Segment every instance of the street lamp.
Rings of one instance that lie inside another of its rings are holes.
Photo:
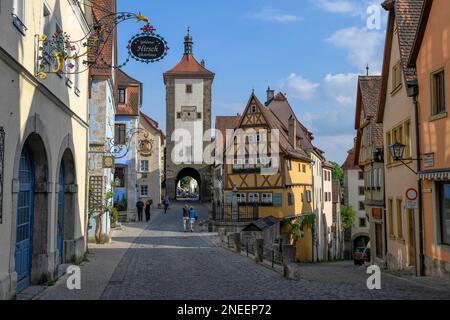
[[[405,160],[407,161],[414,160],[419,161],[422,159],[404,158],[403,159],[405,148],[406,150],[406,145],[403,144],[397,141],[395,143],[389,146],[390,152],[392,157],[394,161],[399,161],[404,165],[410,169],[413,173],[417,175],[417,172],[406,163],[405,164]]]
[[[392,158],[396,161],[400,161],[403,160],[404,150],[405,152],[406,145],[403,144],[397,141],[395,143],[390,146],[390,150]]]

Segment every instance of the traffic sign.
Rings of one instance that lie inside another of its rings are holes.
[[[411,201],[415,201],[417,200],[419,195],[418,191],[414,188],[411,188],[406,191],[406,199]]]
[[[406,209],[417,209],[419,208],[418,203],[418,201],[416,200],[406,200]]]

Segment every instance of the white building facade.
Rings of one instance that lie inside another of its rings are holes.
[[[5,137],[0,142],[3,150],[0,154],[0,182],[3,201],[0,202],[0,286],[0,299],[7,299],[31,285],[51,281],[57,277],[58,265],[78,260],[85,252],[86,245],[87,195],[86,181],[87,171],[88,117],[88,77],[86,72],[78,75],[50,74],[44,81],[37,77],[38,61],[34,54],[37,50],[36,35],[49,34],[63,30],[74,39],[84,38],[89,29],[86,21],[84,8],[70,1],[21,1],[19,6],[14,7],[19,1],[0,1],[0,111],[0,131],[5,131]]]
[[[359,167],[354,164],[355,154],[355,150],[351,149],[349,152],[346,160],[342,167],[344,174],[344,204],[351,207],[357,214],[354,226],[352,227],[351,234],[351,238],[345,249],[347,258],[351,256],[352,251],[355,246],[352,241],[361,236],[370,238],[369,229],[369,224],[367,220],[365,209],[365,192],[364,171]]]
[[[331,163],[325,162],[323,164],[323,194],[322,198],[323,202],[323,214],[322,219],[324,244],[323,247],[324,252],[323,253],[324,260],[330,260],[332,255],[333,229],[333,197],[332,174],[333,166]]]

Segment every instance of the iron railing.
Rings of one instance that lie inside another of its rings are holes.
[[[239,204],[236,212],[233,212],[233,208],[232,205],[224,205],[216,204],[213,209],[213,220],[217,221],[240,222],[251,222],[259,219],[259,208],[258,204]]]

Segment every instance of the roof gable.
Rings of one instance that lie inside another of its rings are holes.
[[[355,119],[355,129],[359,129],[363,125],[366,118],[371,117],[375,117],[377,113],[378,109],[380,95],[381,83],[381,76],[361,76],[358,78],[357,101]]]
[[[256,106],[257,110],[260,114],[261,124],[254,124],[256,126],[261,126],[266,127],[272,129],[278,130],[279,136],[280,151],[291,157],[306,160],[310,160],[308,156],[304,150],[300,148],[295,148],[290,144],[288,136],[287,129],[279,119],[275,115],[271,110],[263,105],[256,96],[253,91],[250,97],[247,104],[244,112],[240,119],[239,126],[238,124],[237,128],[249,127],[253,126],[253,124],[245,123],[246,116],[250,114],[252,106]]]
[[[387,27],[382,74],[382,85],[377,117],[377,122],[383,122],[386,99],[389,84],[388,83],[389,76],[391,72],[391,60],[393,37],[397,36],[398,40],[402,72],[407,86],[414,84],[417,80],[416,69],[409,66],[409,58],[413,49],[414,44],[420,21],[421,14],[424,6],[425,0],[390,0],[383,3],[383,7],[389,11],[388,25]],[[397,27],[397,35],[394,31],[396,23]]]
[[[261,103],[257,98],[254,93],[252,93],[245,109],[243,115],[240,120],[239,127],[246,126],[267,126],[268,123],[265,117],[264,111],[261,109],[265,107]]]
[[[312,143],[314,139],[313,134],[299,121],[288,100],[286,96],[280,92],[269,102],[267,106],[283,124],[286,127],[288,127],[288,121],[291,116],[295,118],[296,122],[297,130],[296,129],[298,140],[299,138],[300,147],[306,149],[313,149],[314,147]]]

